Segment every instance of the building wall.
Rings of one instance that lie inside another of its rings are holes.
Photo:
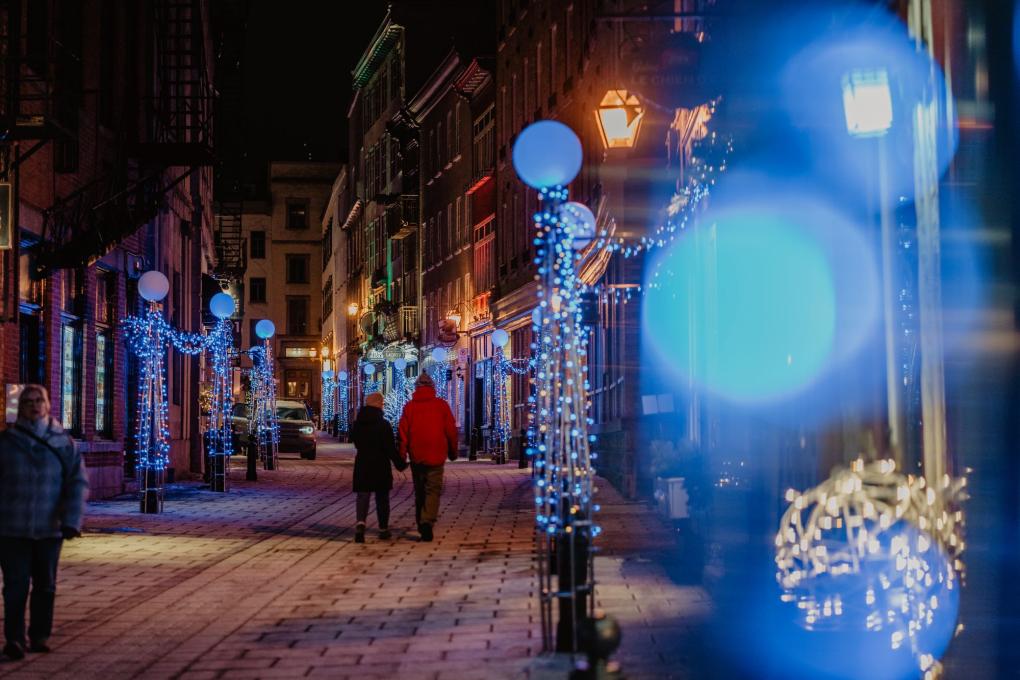
[[[340,169],[337,163],[301,162],[271,162],[269,168],[269,195],[266,201],[247,203],[243,221],[243,230],[249,246],[248,268],[245,277],[245,294],[248,301],[242,321],[242,337],[246,348],[252,345],[254,323],[263,318],[271,319],[277,328],[274,340],[278,383],[277,398],[303,400],[317,413],[319,409],[320,394],[322,305],[322,218],[326,211],[332,185]],[[251,258],[253,231],[265,231],[265,259]],[[252,278],[265,279],[266,303],[252,303]],[[303,228],[288,228],[288,211],[299,205],[304,215]],[[297,300],[305,306],[305,324],[299,326],[297,314],[290,317],[288,311]],[[290,261],[296,258],[305,258],[304,277],[297,277],[298,271]]]
[[[199,330],[202,273],[212,265],[211,170],[201,166],[164,194],[164,207],[156,217],[121,239],[119,245],[105,253],[82,254],[83,267],[56,270],[40,282],[29,276],[31,246],[43,237],[44,214],[60,201],[120,168],[126,163],[122,137],[151,141],[139,115],[144,107],[138,95],[153,89],[152,73],[145,66],[155,48],[150,40],[153,3],[107,4],[84,2],[76,12],[74,6],[48,2],[34,4],[32,17],[45,19],[44,34],[59,41],[58,51],[80,41],[74,52],[81,68],[80,88],[64,92],[78,104],[73,116],[64,118],[71,135],[45,143],[11,173],[16,195],[15,248],[2,254],[3,320],[0,374],[7,387],[39,381],[50,390],[53,416],[67,422],[84,455],[95,499],[122,493],[133,476],[134,461],[131,428],[135,418],[135,386],[130,382],[129,357],[118,322],[138,310],[137,277],[148,268],[166,273],[172,288],[163,308],[186,330]],[[200,364],[194,358],[168,366],[172,468],[179,478],[201,471],[197,410]],[[36,139],[5,146],[6,160],[29,152]],[[164,185],[188,171],[182,167],[165,167]],[[61,346],[66,327],[73,334],[74,344],[66,354]],[[29,27],[28,5],[21,3],[22,27]],[[104,370],[97,372],[100,342],[104,347]],[[97,404],[105,404],[105,422],[97,422]],[[204,2],[194,4],[205,21]],[[208,31],[204,31],[206,49],[212,49]],[[99,383],[105,383],[105,393],[96,394]]]

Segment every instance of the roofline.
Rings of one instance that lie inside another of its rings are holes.
[[[408,103],[407,107],[416,120],[422,120],[438,102],[447,89],[453,89],[456,71],[463,63],[460,54],[456,48],[451,49],[425,83]]]
[[[386,15],[364,51],[352,72],[352,87],[357,90],[364,86],[373,75],[378,64],[389,52],[397,36],[404,30],[403,26],[394,22],[392,14],[392,7],[388,7]]]

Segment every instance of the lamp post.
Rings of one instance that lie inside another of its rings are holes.
[[[275,324],[266,318],[256,323],[256,335],[263,340],[263,345],[253,355],[253,390],[255,394],[253,408],[253,426],[257,444],[258,454],[262,459],[265,470],[272,470],[277,468],[277,449],[279,441],[276,408],[276,397],[275,374],[271,340],[275,333]]]
[[[535,461],[534,488],[535,493],[541,614],[544,648],[571,653],[580,651],[580,630],[594,610],[594,585],[592,567],[592,541],[599,531],[593,520],[594,471],[591,466],[585,354],[586,340],[580,317],[581,284],[574,269],[577,256],[573,242],[577,223],[564,208],[568,198],[567,186],[576,177],[582,165],[582,147],[575,133],[562,123],[544,120],[530,125],[519,134],[513,148],[513,165],[521,180],[538,191],[540,201],[534,220],[539,303],[532,317],[536,366],[530,442]]]
[[[210,302],[210,311],[218,320],[213,332],[213,339],[209,347],[212,361],[213,373],[212,402],[209,418],[206,440],[209,444],[208,459],[210,466],[210,486],[213,491],[225,492],[227,488],[233,434],[231,419],[233,407],[233,387],[231,378],[230,357],[233,351],[233,327],[230,318],[234,313],[236,307],[234,299],[228,294],[221,292],[213,296]]]

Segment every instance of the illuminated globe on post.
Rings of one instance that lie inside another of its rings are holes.
[[[144,273],[139,279],[138,288],[139,294],[146,300],[150,302],[156,302],[165,298],[169,291],[169,282],[166,276],[160,272],[155,270]]]
[[[407,365],[407,361],[403,358],[399,358],[395,360],[394,359],[393,364],[394,368],[399,371],[403,371]]]
[[[323,371],[322,372],[322,377],[327,380],[333,379],[334,373],[332,370],[325,370]]]
[[[569,228],[573,239],[572,244],[574,249],[581,250],[594,239],[596,220],[594,215],[590,209],[582,203],[571,201],[562,206],[561,215],[564,222]]]
[[[448,354],[447,350],[442,347],[437,347],[432,350],[431,357],[434,361],[438,363],[442,363],[446,361]]]
[[[222,292],[213,296],[210,301],[209,308],[211,313],[216,317],[220,319],[226,319],[233,315],[235,308],[235,301],[229,294]]]
[[[275,324],[270,320],[264,319],[257,322],[255,329],[255,332],[258,337],[262,339],[270,339],[275,333]]]
[[[343,370],[341,370],[337,375],[338,380],[343,381],[347,380],[348,376],[348,375],[347,371]]]
[[[579,173],[582,163],[582,147],[580,141],[574,131],[563,123],[551,120],[542,120],[528,126],[518,136],[512,151],[513,164],[519,178],[527,185],[537,189],[568,185]]]
[[[491,339],[493,346],[501,348],[505,346],[509,340],[509,335],[504,329],[496,329],[492,332]]]
[[[369,363],[364,366],[363,370],[366,376],[371,376],[375,374],[376,370],[374,365]]]

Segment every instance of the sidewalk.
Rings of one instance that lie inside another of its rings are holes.
[[[528,677],[540,648],[534,574],[530,477],[525,469],[464,461],[449,465],[435,543],[419,543],[413,529],[413,496],[409,477],[397,473],[392,498],[393,540],[378,541],[372,517],[366,545],[353,544],[354,497],[350,490],[353,455],[349,449],[322,441],[317,462],[285,458],[276,472],[259,471],[259,482],[244,483],[241,467],[234,468],[230,493],[219,494],[184,485],[170,492],[163,515],[139,515],[135,499],[90,503],[85,537],[64,544],[52,654],[0,664],[0,677],[35,678],[280,678],[314,677],[501,678]],[[688,677],[684,654],[673,646],[708,609],[700,590],[672,585],[658,559],[671,537],[643,506],[625,504],[607,487],[602,494],[603,551],[596,563],[599,605],[620,619],[625,637],[619,656],[629,677]]]

